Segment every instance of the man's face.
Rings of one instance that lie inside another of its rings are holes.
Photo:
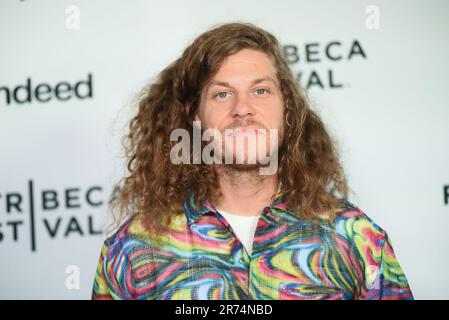
[[[232,136],[228,141],[233,141],[232,145],[226,144],[223,151],[228,152],[232,151],[234,155],[243,149],[236,149],[236,136],[244,136],[245,142],[243,150],[246,164],[247,162],[249,148],[258,148],[250,143],[256,141],[265,141],[266,150],[270,151],[270,129],[277,129],[281,139],[283,128],[283,115],[284,109],[282,96],[277,79],[275,66],[267,55],[259,51],[248,49],[244,49],[226,58],[215,76],[202,88],[199,110],[196,120],[200,120],[203,129],[218,129],[222,134],[223,139],[227,138],[225,129],[233,129]],[[266,129],[266,135],[258,133],[258,128]]]

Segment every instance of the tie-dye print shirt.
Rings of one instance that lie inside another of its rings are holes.
[[[296,218],[286,206],[280,194],[272,204],[264,209],[257,223],[251,256],[246,250],[226,220],[206,198],[200,207],[194,207],[193,196],[170,222],[170,231],[160,236],[158,245],[150,238],[138,216],[129,219],[103,244],[93,287],[92,299],[214,299],[218,300],[243,299],[413,299],[411,289],[393,250],[391,241],[384,230],[375,223],[359,208],[345,199],[340,199],[339,213],[332,227],[325,223]]]

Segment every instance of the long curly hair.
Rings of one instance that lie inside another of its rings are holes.
[[[278,41],[272,34],[250,23],[234,22],[215,26],[197,37],[184,51],[180,57],[159,73],[157,79],[143,88],[138,96],[138,111],[129,124],[129,130],[122,140],[129,173],[119,181],[120,194],[112,201],[112,208],[118,208],[118,213],[114,214],[116,221],[135,215],[140,215],[145,225],[153,235],[165,230],[172,216],[180,211],[189,191],[193,191],[197,206],[204,196],[213,202],[222,196],[215,171],[212,165],[202,164],[173,164],[170,159],[170,150],[178,142],[169,140],[171,131],[177,128],[183,128],[192,133],[193,120],[198,111],[202,87],[216,74],[225,58],[243,49],[253,49],[267,54],[274,62],[284,104],[284,143],[279,152],[278,176],[281,183],[284,200],[295,215],[304,219],[313,219],[318,213],[327,212],[332,221],[335,216],[339,200],[337,193],[346,198],[348,193],[348,187],[338,154],[336,144],[328,133],[321,119],[310,107],[308,100],[289,69]],[[187,111],[185,107],[187,102],[190,106]]]

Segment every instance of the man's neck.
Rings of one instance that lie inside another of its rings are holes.
[[[260,214],[263,208],[267,206],[271,203],[271,197],[278,191],[278,175],[260,175],[258,169],[252,170],[241,170],[235,169],[230,166],[217,166],[216,169],[219,181],[220,188],[223,195],[219,202],[215,205],[218,210],[222,210],[236,215],[247,216],[251,216]]]

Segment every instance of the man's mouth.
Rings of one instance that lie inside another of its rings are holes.
[[[258,133],[258,127],[248,126],[250,127],[239,127],[227,129],[225,130],[225,134],[229,136],[229,135],[233,136],[250,135]],[[265,129],[261,129],[262,131]]]

